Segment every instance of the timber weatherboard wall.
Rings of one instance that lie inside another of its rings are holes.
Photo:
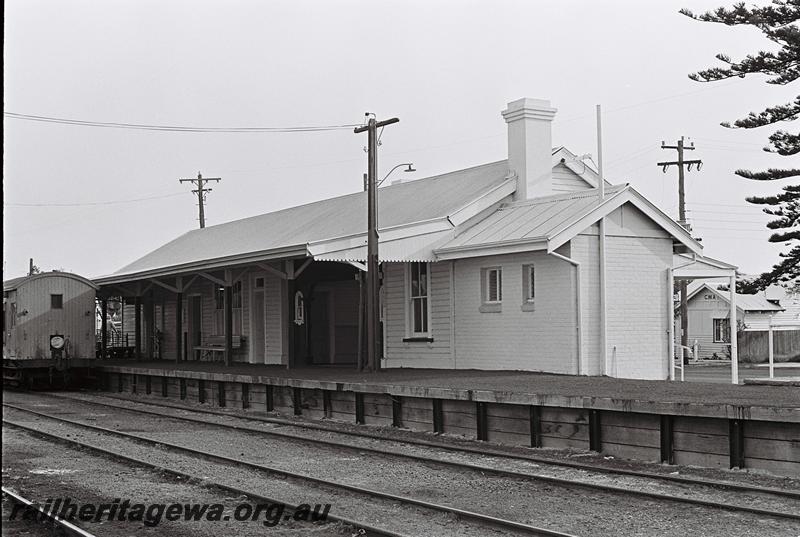
[[[714,341],[713,332],[713,319],[728,319],[730,314],[730,307],[728,301],[722,299],[715,293],[706,289],[702,289],[689,300],[688,309],[688,333],[689,345],[693,345],[696,340],[698,344],[698,357],[702,359],[713,359],[715,353],[719,359],[727,357],[729,344]],[[743,322],[746,330],[756,330],[767,331],[771,315],[779,312],[744,311],[737,307],[737,319]],[[743,355],[740,348],[740,359],[746,358],[750,361],[764,360],[767,356],[766,352],[761,356],[753,356]],[[679,316],[676,320],[676,342],[680,341],[679,322]]]
[[[722,342],[715,342],[713,335],[713,318],[729,319],[730,309],[728,302],[721,299],[712,292],[706,290],[702,290],[689,300],[688,319],[688,339],[690,347],[696,340],[698,345],[698,357],[702,359],[712,359],[715,353],[718,358],[725,358],[728,345]],[[676,342],[680,343],[680,317],[676,314]],[[737,319],[742,315],[742,311],[738,308]]]
[[[430,312],[429,323],[431,342],[403,342],[407,336],[406,317],[408,313],[406,307],[407,294],[406,285],[406,263],[385,263],[384,280],[386,348],[384,353],[387,367],[411,367],[454,368],[452,341],[452,327],[451,268],[451,262],[433,262],[429,266],[429,290]]]
[[[561,163],[552,168],[552,188],[554,192],[561,192],[584,191],[592,187],[587,182],[570,169],[565,164]]]
[[[253,269],[241,273],[237,280],[242,282],[242,295],[241,330],[234,336],[243,336],[245,340],[241,347],[234,350],[233,361],[274,364],[287,364],[287,350],[286,341],[288,333],[285,320],[286,284],[284,280],[273,274]],[[189,305],[193,296],[199,296],[201,300],[201,333],[203,339],[213,335],[221,336],[214,327],[214,289],[218,285],[202,277],[196,279],[184,290],[181,308],[183,318],[182,329],[188,345],[183,351],[188,359],[192,360],[189,331]],[[265,279],[265,356],[251,356],[250,349],[251,343],[251,302],[252,274]],[[176,309],[175,296],[172,292],[160,292],[155,298],[157,316],[163,316],[163,326],[159,317],[158,323],[162,332],[162,359],[175,360],[175,337]],[[125,316],[127,323],[130,316],[130,341],[133,345],[133,306],[126,306]],[[143,314],[144,324],[150,320]],[[143,339],[143,349],[147,348]]]

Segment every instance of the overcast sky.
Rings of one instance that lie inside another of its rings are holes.
[[[655,162],[676,157],[658,146],[686,135],[698,146],[690,156],[704,159],[703,171],[688,173],[687,196],[690,219],[708,255],[738,265],[746,274],[766,271],[777,259],[778,246],[767,244],[766,214],[743,199],[748,195],[776,192],[783,182],[759,183],[732,175],[735,169],[786,165],[785,159],[761,151],[771,129],[727,130],[718,124],[793,98],[797,90],[767,85],[758,77],[707,84],[689,81],[687,73],[717,64],[714,55],[723,51],[735,58],[770,46],[758,31],[697,22],[677,13],[682,6],[700,12],[729,3],[720,1],[599,2],[593,1],[408,1],[6,0],[5,5],[4,110],[8,112],[107,122],[225,127],[360,124],[366,111],[402,120],[384,131],[379,158],[381,176],[397,163],[413,162],[418,172],[391,178],[419,178],[506,158],[506,130],[500,112],[508,102],[521,97],[548,98],[557,109],[553,142],[577,153],[596,153],[594,106],[603,105],[605,172],[611,182],[628,182],[672,216],[677,217],[677,169],[664,174]],[[94,128],[4,119],[4,279],[26,273],[29,256],[44,270],[60,268],[91,277],[110,273],[197,225],[196,201],[178,177],[223,177],[208,198],[207,226],[359,190],[366,170],[365,137],[348,130],[317,133],[242,134],[178,133]]]

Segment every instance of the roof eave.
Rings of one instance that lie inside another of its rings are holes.
[[[702,245],[691,237],[687,231],[645,198],[629,185],[607,197],[599,204],[590,209],[581,217],[564,226],[548,237],[548,253],[551,253],[597,221],[606,216],[625,203],[630,202],[672,236],[676,240],[697,254],[702,254]]]
[[[121,274],[113,274],[94,278],[94,282],[101,286],[117,284],[146,279],[170,276],[176,276],[192,272],[217,269],[226,267],[279,259],[288,259],[302,257],[309,257],[309,252],[306,244],[256,252],[252,252],[230,256],[175,265]]]
[[[520,240],[497,242],[489,244],[470,245],[445,248],[434,250],[434,254],[439,261],[497,255],[530,251],[539,250],[543,250],[547,248],[547,241],[543,238],[526,238]]]

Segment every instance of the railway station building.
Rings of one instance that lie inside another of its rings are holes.
[[[557,112],[547,100],[523,99],[510,103],[502,113],[508,127],[508,159],[378,189],[381,277],[381,367],[516,370],[647,379],[669,379],[672,363],[674,261],[702,262],[702,246],[683,228],[628,184],[601,186],[597,172],[565,147],[552,147],[551,124]],[[187,232],[115,272],[95,279],[101,301],[124,296],[138,356],[171,360],[219,360],[294,367],[355,365],[359,354],[362,312],[361,288],[366,261],[366,192],[359,192]]]

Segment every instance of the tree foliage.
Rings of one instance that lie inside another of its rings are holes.
[[[744,3],[738,3],[729,8],[721,8],[698,15],[684,8],[681,13],[698,21],[718,23],[730,26],[748,25],[757,28],[776,46],[776,50],[755,52],[735,61],[725,54],[715,56],[725,66],[709,68],[689,75],[690,79],[700,82],[714,82],[735,77],[744,78],[749,75],[765,75],[767,84],[788,85],[800,78],[800,27],[796,24],[800,17],[800,0],[772,0],[770,5],[749,7]],[[800,185],[787,185],[775,196],[753,196],[746,198],[747,202],[764,206],[764,213],[777,217],[766,225],[775,232],[769,238],[770,242],[785,243],[790,247],[788,252],[779,254],[781,258],[771,270],[751,280],[738,283],[741,292],[754,292],[777,282],[797,286],[800,282]],[[751,112],[745,117],[732,122],[722,122],[723,127],[749,129],[790,122],[800,117],[800,95],[790,102],[769,107],[759,113]],[[770,135],[765,151],[781,156],[792,156],[800,152],[800,134],[780,129]],[[779,180],[800,176],[800,168],[771,168],[763,171],[736,170],[736,175],[753,180],[764,181]]]

